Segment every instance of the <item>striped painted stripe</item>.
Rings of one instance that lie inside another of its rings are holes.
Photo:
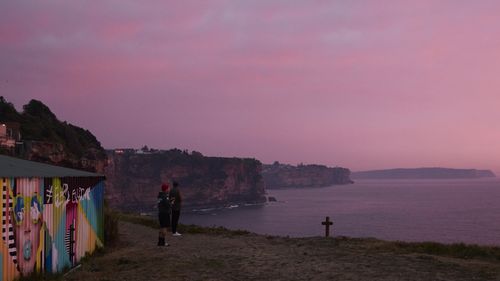
[[[2,199],[3,197],[2,204],[2,239],[7,242],[9,255],[11,256],[15,265],[17,262],[17,251],[15,243],[15,238],[12,225],[11,220],[8,219],[9,210],[12,210],[12,202],[9,197],[9,194],[7,188],[7,182],[4,178],[2,186]]]
[[[2,182],[2,228],[2,237],[4,241],[7,240],[8,236],[6,229],[7,229],[6,216],[8,210],[7,209],[7,183],[5,177]]]
[[[70,232],[69,228],[66,232],[65,239],[64,237],[64,242],[68,255],[70,254]]]

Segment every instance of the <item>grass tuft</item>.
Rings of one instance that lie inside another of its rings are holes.
[[[237,236],[248,235],[252,233],[245,230],[230,230],[226,228],[222,227],[205,227],[194,225],[189,225],[179,224],[178,228],[180,233],[197,234],[207,234],[220,235]],[[150,216],[140,216],[138,215],[121,213],[119,217],[120,220],[142,225],[153,228],[159,228],[159,224],[155,218]]]
[[[415,242],[393,241],[386,241],[370,238],[365,241],[371,240],[371,248],[376,251],[383,251],[407,253],[416,253],[465,259],[479,259],[493,261],[500,261],[500,247],[490,246],[484,246],[473,244],[458,243],[446,244],[435,242]],[[352,240],[344,238],[342,242],[353,241]]]
[[[444,244],[433,242],[394,242],[397,248],[407,251],[434,255],[454,257],[464,259],[470,259],[477,258],[500,261],[500,247],[482,246],[474,244],[457,243],[449,244]]]

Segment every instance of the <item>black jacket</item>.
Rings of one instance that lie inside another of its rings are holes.
[[[172,210],[176,211],[180,211],[182,199],[178,188],[176,187],[175,187],[171,189],[169,195],[170,199],[173,200]]]
[[[157,202],[158,206],[158,211],[161,213],[170,213],[171,211],[171,204],[169,200],[169,196],[167,192],[160,191],[157,198],[158,198]]]

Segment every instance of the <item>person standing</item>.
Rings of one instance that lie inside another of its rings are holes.
[[[173,180],[172,186],[173,184],[173,187],[170,191],[169,196],[172,203],[172,230],[173,236],[181,236],[181,235],[177,230],[180,214],[181,204],[182,200],[178,186],[179,186],[178,182],[174,181]]]
[[[159,234],[158,242],[158,246],[170,246],[165,240],[167,233],[168,229],[171,225],[170,218],[171,208],[171,204],[169,198],[169,191],[168,193],[169,188],[168,184],[163,183],[161,187],[161,191],[159,193],[157,197],[158,213],[160,227]]]

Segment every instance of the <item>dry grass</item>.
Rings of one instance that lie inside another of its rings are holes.
[[[120,222],[120,244],[114,250],[86,261],[81,268],[67,276],[64,280],[248,280],[500,280],[500,263],[496,255],[499,248],[459,245],[445,245],[434,243],[417,243],[387,242],[374,239],[330,238],[294,238],[263,236],[241,231],[232,231],[222,228],[204,228],[192,226],[184,226],[184,235],[180,237],[167,237],[171,247],[161,248],[156,246],[157,233],[156,222],[150,218],[124,215],[120,219],[135,222]]]

